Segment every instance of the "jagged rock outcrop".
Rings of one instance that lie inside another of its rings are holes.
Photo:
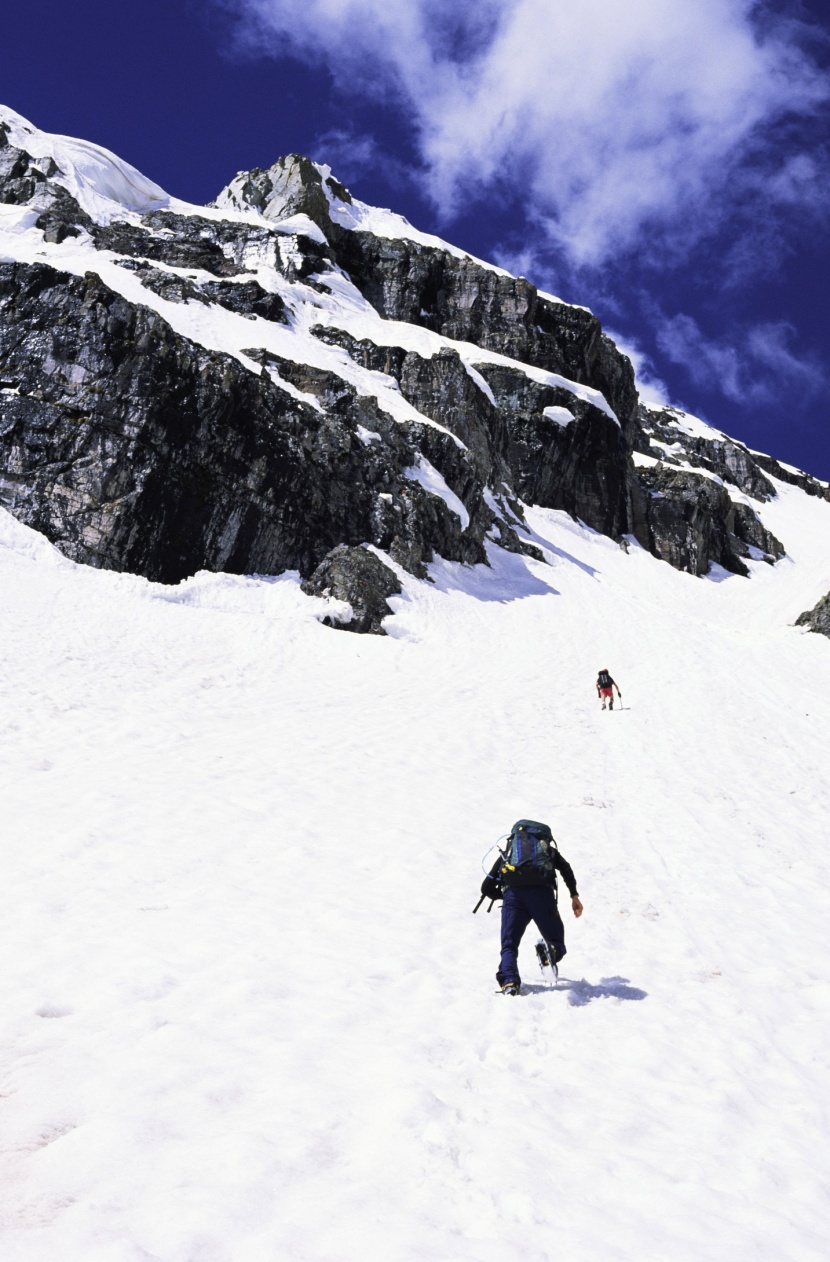
[[[637,396],[631,363],[602,332],[598,319],[589,311],[544,297],[525,278],[514,278],[467,257],[412,240],[387,237],[341,225],[337,220],[338,203],[352,205],[350,194],[306,159],[292,154],[269,170],[242,174],[217,198],[217,206],[256,206],[267,219],[304,212],[330,241],[333,258],[382,317],[427,329],[453,341],[465,342],[601,392],[620,422],[552,384],[545,388],[518,369],[481,363],[477,369],[489,388],[486,394],[474,386],[457,353],[448,349],[427,359],[398,347],[359,342],[342,330],[316,330],[322,338],[338,344],[365,367],[393,375],[405,397],[420,410],[449,427],[486,460],[491,482],[506,481],[520,498],[573,513],[595,529],[618,537],[630,527],[628,447],[633,444],[637,423]],[[576,424],[551,423],[543,414],[548,407],[569,410]]]
[[[748,449],[724,436],[690,433],[683,414],[672,408],[640,406],[635,451],[645,456],[647,461],[636,461],[636,481],[632,490],[633,529],[636,537],[648,549],[677,568],[702,576],[714,562],[734,574],[747,575],[746,557],[773,563],[786,553],[783,544],[763,526],[754,508],[734,496],[736,491],[761,503],[775,496],[775,489]]]
[[[335,405],[321,410],[288,395],[266,376],[257,376],[228,355],[212,354],[175,334],[157,312],[127,303],[92,274],[78,279],[45,266],[0,265],[0,502],[21,520],[46,534],[67,556],[84,563],[136,572],[158,581],[176,582],[200,569],[271,573],[295,568],[308,575],[335,544],[371,541],[399,556],[430,560],[436,547],[453,560],[483,561],[482,539],[494,516],[484,504],[466,533],[456,513],[406,476],[426,447],[463,481],[467,472],[463,454],[448,434],[394,423],[373,402],[344,386]]]
[[[379,630],[383,563],[362,545],[373,545],[418,577],[435,555],[469,563],[485,562],[487,543],[535,554],[523,528],[523,502],[564,510],[614,539],[632,533],[658,557],[698,575],[715,563],[744,574],[747,558],[776,560],[784,546],[766,530],[754,508],[775,495],[774,477],[830,497],[827,488],[670,409],[639,407],[631,363],[604,334],[596,317],[416,231],[396,216],[357,204],[330,172],[297,155],[236,177],[209,208],[186,207],[105,152],[62,140],[59,147],[9,112],[0,118],[0,202],[19,209],[19,231],[40,233],[43,260],[0,263],[0,503],[76,560],[173,583],[201,568],[270,573],[297,568],[316,590],[353,591],[354,629]],[[14,258],[14,229],[4,227],[7,258]]]
[[[37,156],[14,144],[10,139],[10,126],[0,117],[0,202],[9,205],[21,205],[36,204],[43,206],[66,194],[64,190],[49,184],[50,179],[59,173],[59,168],[51,157]]]
[[[811,631],[821,634],[830,638],[830,592],[821,599],[812,610],[802,613],[796,620],[795,626],[806,626]]]
[[[658,408],[641,405],[638,410],[639,433],[635,446],[636,450],[652,455],[658,454],[666,463],[678,465],[691,464],[706,470],[752,497],[761,501],[773,498],[776,490],[764,473],[758,457],[743,445],[725,437],[704,437],[684,432],[682,428],[683,413],[669,407]],[[780,468],[775,461],[769,461],[769,471],[780,477]]]
[[[254,168],[246,172],[240,172],[212,204],[244,211],[252,207],[267,220],[281,220],[296,215],[306,215],[323,230],[331,226],[330,209],[332,197],[347,205],[352,205],[352,197],[342,184],[331,176],[323,173],[320,168],[307,157],[297,154],[291,154],[281,158],[269,169]]]
[[[280,159],[271,169],[241,173],[221,194],[214,205],[258,209],[267,220],[304,213],[316,224],[331,244],[334,256],[369,302],[383,317],[424,327],[454,340],[467,341],[532,365],[590,385],[602,392],[624,426],[635,422],[637,394],[630,362],[603,333],[598,319],[586,309],[545,297],[523,277],[515,278],[470,258],[411,239],[387,236],[343,226],[332,212],[333,204],[353,205],[350,193],[338,182],[300,154]]]
[[[339,545],[326,556],[311,576],[301,586],[304,593],[348,602],[352,614],[347,620],[338,620],[327,614],[322,621],[348,631],[384,635],[382,621],[392,612],[387,602],[390,597],[401,593],[402,587],[394,571],[366,548]]]
[[[749,571],[741,558],[752,556],[753,547],[766,560],[773,561],[784,553],[783,546],[770,532],[766,531],[751,508],[733,501],[724,487],[712,479],[661,463],[638,471],[642,497],[641,519],[637,521],[638,537],[645,535],[650,548],[655,554],[676,567],[697,575],[705,574],[713,562],[736,574],[746,575]]]
[[[396,380],[404,397],[428,417],[445,425],[467,445],[480,478],[493,486],[506,485],[524,502],[567,511],[600,532],[619,538],[629,527],[629,463],[623,430],[606,412],[561,387],[539,384],[520,370],[506,365],[480,364],[475,371],[481,382],[477,385],[456,351],[447,348],[429,358],[395,347],[379,347],[365,340],[359,342],[340,330],[315,329],[322,339],[346,349],[352,358],[369,370],[384,372]]]
[[[543,298],[528,280],[503,275],[474,261],[412,242],[377,237],[370,233],[343,229],[335,223],[328,228],[337,260],[370,303],[386,318],[424,327],[453,340],[472,342],[486,349],[588,385],[603,393],[625,429],[632,425],[636,416],[637,396],[631,364],[603,334],[598,319],[587,310]]]
[[[830,501],[830,484],[815,478],[810,475],[782,463],[769,456],[759,453],[753,453],[754,459],[759,467],[785,483],[796,486],[809,495],[818,497]]]
[[[450,351],[426,360],[401,348],[359,342],[340,330],[317,330],[321,336],[340,345],[367,368],[395,376],[405,397],[435,419],[443,418],[524,501],[568,511],[596,529],[617,538],[629,530],[652,552],[679,568],[703,575],[713,562],[742,575],[748,572],[742,558],[758,555],[773,563],[785,548],[762,524],[752,508],[692,475],[681,479],[631,466],[629,454],[634,449],[673,463],[701,468],[760,502],[776,493],[756,458],[742,445],[725,438],[684,435],[682,443],[671,423],[679,414],[675,410],[639,408],[631,364],[603,333],[593,313],[542,296],[526,279],[507,276],[468,257],[418,241],[380,235],[341,223],[339,202],[352,206],[350,194],[305,160],[293,154],[268,171],[239,176],[216,204],[257,205],[268,218],[302,211],[314,221],[331,244],[333,257],[382,317],[422,327],[458,342],[469,342],[541,370],[559,374],[602,392],[621,425],[567,393],[541,386],[519,368],[482,364],[476,367],[489,388],[491,406],[471,389],[462,361]],[[569,412],[573,422],[550,424],[548,409]],[[681,455],[673,458],[669,444]]]
[[[480,372],[490,387],[508,430],[507,459],[512,487],[522,501],[566,511],[600,532],[619,539],[630,527],[630,495],[628,454],[623,430],[606,412],[556,386],[541,385],[511,367],[496,365],[481,365]]]

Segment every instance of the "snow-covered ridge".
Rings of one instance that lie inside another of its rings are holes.
[[[0,206],[0,257],[23,262],[46,262],[80,276],[91,269],[129,301],[139,301],[159,312],[178,332],[209,349],[232,354],[257,374],[262,368],[243,353],[256,340],[271,352],[339,374],[362,393],[372,394],[395,418],[437,424],[405,402],[396,383],[355,367],[344,353],[324,345],[309,332],[313,324],[346,328],[356,338],[371,337],[379,344],[403,346],[429,358],[445,347],[457,349],[472,370],[474,363],[509,363],[543,384],[559,386],[618,420],[600,392],[561,377],[400,322],[382,320],[344,277],[332,275],[329,298],[298,283],[287,284],[268,261],[260,259],[254,269],[257,280],[266,290],[284,295],[296,317],[289,326],[276,326],[257,318],[257,336],[253,338],[249,319],[211,304],[167,302],[142,285],[140,278],[111,265],[119,261],[114,252],[97,249],[87,234],[58,243],[46,243],[34,224],[36,213],[31,207]],[[326,243],[322,231],[306,214],[293,214],[275,221],[229,201],[219,208],[204,208],[175,200],[125,162],[99,146],[43,133],[5,107],[0,116],[8,126],[9,141],[34,156],[54,161],[59,170],[50,178],[68,190],[97,223],[104,224],[161,209],[192,216],[262,224],[268,232],[290,240],[302,236],[318,243]],[[356,203],[354,224],[371,231],[370,220],[393,236],[392,227],[407,224],[401,217],[382,211]],[[413,238],[436,248],[445,248],[440,239],[417,233]],[[346,206],[325,185],[333,206]],[[276,383],[291,390],[276,372],[271,373]],[[188,276],[203,282],[211,277],[188,272]],[[464,258],[464,253],[447,245],[448,251]],[[330,168],[320,167],[321,173],[330,177]],[[180,270],[161,264],[169,272]]]
[[[664,433],[673,431],[677,436],[672,442],[662,441],[650,435],[650,447],[657,452],[657,461],[664,454],[670,457],[681,457],[687,461],[689,470],[710,478],[711,472],[694,459],[694,449],[730,449],[744,453],[751,460],[755,458],[763,462],[762,466],[769,474],[782,476],[785,481],[794,480],[805,485],[814,493],[821,490],[830,490],[830,484],[763,452],[753,449],[703,420],[674,406],[642,403],[641,409],[651,423]],[[687,448],[686,439],[692,439],[692,453]]]
[[[108,222],[124,210],[140,214],[173,205],[172,200],[166,192],[132,166],[105,148],[79,139],[43,132],[8,107],[0,106],[0,125],[6,132],[9,142],[39,160],[53,163],[57,169],[52,178],[74,196],[83,209],[98,222]]]
[[[697,417],[672,406],[643,403],[642,405],[645,411],[689,437],[723,441],[728,438],[726,434]]]
[[[328,296],[296,282],[286,282],[269,263],[260,263],[253,274],[265,290],[283,295],[294,314],[289,325],[277,325],[260,318],[250,319],[214,304],[169,302],[142,284],[140,275],[122,269],[114,252],[97,249],[86,234],[57,244],[45,242],[33,223],[37,213],[28,207],[0,207],[0,259],[29,263],[44,262],[81,277],[91,270],[128,301],[141,303],[157,311],[177,332],[208,349],[232,355],[258,376],[262,369],[244,350],[255,344],[300,364],[308,364],[336,373],[361,393],[373,396],[395,418],[443,428],[406,401],[392,378],[357,367],[345,352],[326,345],[310,332],[313,326],[342,328],[358,339],[368,337],[380,345],[401,346],[429,359],[445,348],[456,350],[473,372],[475,364],[507,364],[541,384],[560,387],[598,408],[619,423],[600,391],[501,355],[401,322],[383,320],[342,275],[332,276]],[[290,227],[313,238],[297,215],[290,221],[269,225],[275,234],[290,235]],[[211,279],[210,275],[158,264],[160,269],[201,283]],[[287,385],[274,370],[273,379],[285,389]]]
[[[389,240],[408,241],[447,254],[504,277],[512,277],[510,272],[476,256],[435,235],[421,231],[403,216],[391,210],[373,206],[353,197],[335,177],[330,166],[320,162],[309,162],[293,154],[289,159],[281,160],[266,172],[256,173],[264,178],[273,177],[275,185],[262,205],[253,207],[245,191],[252,173],[240,171],[215,199],[214,206],[219,209],[254,215],[266,223],[283,223],[280,207],[280,194],[284,191],[285,163],[294,160],[312,169],[319,176],[320,192],[326,203],[328,216],[333,223],[348,230],[368,232],[375,236]],[[271,203],[274,192],[277,210]]]
[[[511,273],[485,260],[480,259],[439,237],[422,231],[413,226],[405,217],[389,209],[372,206],[352,197],[347,203],[334,192],[329,181],[332,176],[331,168],[324,164],[314,163],[323,178],[323,186],[329,201],[331,219],[340,226],[355,231],[365,231],[382,238],[411,241],[429,248],[445,252],[502,276],[509,277]]]
[[[435,237],[418,232],[399,215],[356,201],[325,166],[293,154],[269,167],[240,173],[208,208],[178,202],[104,148],[40,132],[15,113],[5,110],[0,155],[7,154],[0,173],[10,205],[0,206],[0,260],[47,267],[81,281],[93,274],[135,311],[150,308],[174,335],[213,355],[224,355],[310,413],[296,424],[326,426],[345,408],[350,435],[364,453],[384,447],[383,462],[416,434],[422,450],[408,450],[397,471],[400,500],[372,477],[360,493],[366,513],[377,483],[377,509],[360,529],[374,547],[390,547],[412,505],[430,495],[443,501],[461,534],[478,530],[477,548],[491,526],[505,547],[525,546],[515,537],[517,501],[562,507],[613,538],[632,532],[651,552],[700,575],[714,562],[746,574],[741,556],[783,556],[783,548],[756,516],[775,491],[761,469],[790,476],[703,422],[670,407],[636,410],[631,365],[600,332],[592,313],[574,309],[562,323],[549,307],[532,316],[536,290]],[[80,362],[62,363],[60,351],[48,369],[81,393],[87,370]],[[703,494],[706,529],[686,529],[701,482],[722,488],[724,495]],[[481,561],[478,553],[436,526],[443,547]],[[237,538],[240,516],[214,538]],[[9,144],[29,155],[28,168],[8,155]],[[4,386],[3,400],[14,399],[15,375]],[[378,243],[414,241],[415,250]],[[268,403],[288,419],[287,402]],[[445,459],[436,433],[454,449]],[[401,425],[401,436],[389,432],[387,418]],[[97,347],[99,373],[109,352]],[[85,399],[72,396],[70,407],[83,410]],[[496,332],[487,322],[508,314]],[[804,482],[811,495],[826,488]],[[407,554],[418,573],[417,550]],[[230,555],[224,544],[214,563]]]

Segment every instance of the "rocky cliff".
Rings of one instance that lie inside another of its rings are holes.
[[[780,479],[828,497],[828,489],[678,412],[639,404],[632,368],[589,311],[561,301],[416,229],[396,215],[357,203],[327,169],[295,155],[236,177],[208,208],[178,203],[105,150],[41,133],[9,110],[0,113],[0,503],[77,560],[173,583],[199,569],[270,573],[296,568],[318,590],[348,596],[349,575],[361,590],[356,630],[379,630],[380,618],[363,590],[377,572],[347,551],[367,544],[421,577],[432,557],[486,564],[488,545],[533,552],[523,525],[523,503],[562,509],[615,540],[629,536],[677,568],[703,575],[712,563],[745,574],[747,558],[776,562],[787,546],[767,532],[758,513]]]
[[[825,596],[821,598],[813,609],[802,613],[796,620],[796,625],[806,626],[811,631],[830,638],[830,591]]]

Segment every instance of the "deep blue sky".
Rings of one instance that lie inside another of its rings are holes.
[[[639,206],[637,162],[644,149],[643,124],[622,155],[614,153],[615,120],[600,117],[603,106],[586,96],[585,145],[608,152],[609,188],[599,191],[603,164],[579,165],[581,66],[601,79],[603,66],[592,55],[591,32],[567,32],[578,72],[558,104],[545,92],[524,99],[511,67],[528,58],[527,78],[550,73],[532,64],[535,40],[519,29],[473,106],[430,116],[430,97],[446,63],[466,68],[489,41],[500,13],[546,0],[479,0],[474,27],[469,16],[450,22],[440,0],[388,0],[360,32],[359,0],[342,0],[352,24],[339,33],[314,15],[320,0],[152,0],[123,8],[107,0],[31,0],[4,13],[0,51],[0,100],[45,130],[83,137],[112,149],[178,197],[206,202],[240,169],[267,165],[292,150],[329,162],[359,198],[391,207],[479,256],[511,264],[542,286],[593,308],[607,326],[647,357],[643,370],[664,384],[671,399],[748,443],[830,480],[830,240],[826,218],[829,138],[820,105],[771,112],[719,184],[718,164],[693,147],[689,115],[678,118],[677,139],[640,178],[646,183],[666,172],[664,200]],[[783,2],[762,7],[800,20],[799,40],[813,71],[812,94],[829,64],[830,13],[826,3]],[[476,112],[502,90],[524,133],[537,135],[524,154],[514,140],[492,141],[504,121],[495,114],[491,133],[478,134]],[[382,18],[420,9],[439,32],[440,56],[430,38]],[[271,26],[240,45],[240,14],[274,16]],[[604,34],[607,63],[612,66],[630,31]],[[572,157],[563,162],[548,137],[561,134],[570,137]],[[665,18],[664,0],[639,0],[642,20],[654,26],[648,5]],[[653,62],[690,39],[679,30],[676,41],[657,47]],[[742,7],[742,0],[696,0],[717,10]],[[706,104],[720,123],[720,85]],[[713,57],[703,40],[695,75]],[[555,190],[573,172],[573,186],[564,200]],[[499,142],[505,149],[491,171],[484,168]],[[622,132],[627,114],[624,96],[616,103]],[[666,83],[654,80],[663,112]],[[540,129],[532,103],[548,111]],[[635,45],[632,64],[644,66]]]

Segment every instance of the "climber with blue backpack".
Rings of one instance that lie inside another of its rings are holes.
[[[566,952],[563,923],[557,907],[557,871],[561,874],[570,894],[573,913],[578,919],[583,911],[573,870],[560,853],[549,827],[536,821],[520,820],[513,827],[499,856],[481,886],[482,898],[502,899],[501,936],[501,956],[496,978],[503,994],[519,995],[521,986],[517,955],[522,936],[532,919],[544,940],[536,947],[541,964],[545,953],[553,970]]]

